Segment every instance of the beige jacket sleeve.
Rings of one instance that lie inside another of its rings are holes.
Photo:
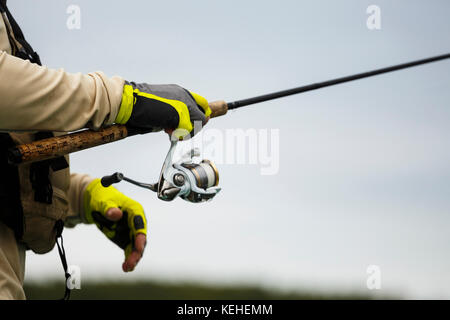
[[[101,72],[86,74],[73,74],[67,73],[62,70],[55,70],[37,65],[10,55],[4,51],[0,51],[0,105],[0,131],[59,131],[64,132],[77,130],[86,127],[97,129],[104,125],[113,124],[121,102],[124,80],[119,77],[108,78]],[[71,226],[84,221],[83,194],[86,187],[93,179],[87,175],[71,174],[70,187],[68,194],[70,209],[66,225]]]
[[[70,177],[70,187],[68,192],[69,204],[69,213],[65,223],[65,227],[73,227],[79,223],[87,223],[85,218],[84,205],[84,192],[86,188],[94,179],[94,178],[86,174],[82,174],[72,173]]]
[[[112,124],[116,117],[121,102],[124,80],[119,77],[108,78],[101,71],[87,74],[74,74],[68,73],[61,69],[56,70],[34,64],[11,55],[11,50],[5,25],[2,16],[0,17],[0,131],[59,131],[64,132],[77,130],[86,127],[97,129],[104,125]],[[83,200],[84,191],[93,178],[87,175],[71,174],[68,194],[69,206],[69,216],[67,220],[67,226],[73,226],[80,222],[85,222]]]
[[[0,118],[0,131],[72,131],[87,127],[97,129],[104,125],[112,124],[119,110],[123,90],[124,80],[118,77],[107,78],[103,72],[95,72],[87,74],[74,74],[68,73],[61,69],[57,70],[51,69],[44,66],[39,66],[13,56],[4,51],[0,51]]]

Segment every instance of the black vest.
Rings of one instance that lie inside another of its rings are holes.
[[[14,142],[8,133],[0,133],[0,172],[2,179],[0,179],[0,199],[2,206],[0,209],[0,220],[13,230],[18,241],[22,238],[24,230],[23,223],[23,210],[20,197],[20,184],[18,168],[8,163],[8,148],[14,146]],[[67,168],[68,164],[64,157],[32,163],[30,169],[30,179],[34,193],[34,200],[43,203],[51,204],[53,192],[49,177],[50,167],[55,171]],[[23,34],[19,26],[9,11],[6,5],[6,0],[0,0],[0,12],[5,20],[5,16],[9,23],[5,22],[6,28],[13,55],[36,64],[41,65],[40,57],[32,48],[25,39]],[[68,268],[61,236],[64,225],[62,219],[55,222],[56,238],[56,243],[58,247],[58,251],[65,273],[66,286],[63,299],[70,299],[70,290],[67,284],[69,277]],[[35,136],[36,141],[53,136],[53,132],[38,132]]]
[[[14,231],[17,239],[20,240],[23,234],[23,212],[20,197],[20,188],[18,168],[16,166],[8,164],[7,155],[7,149],[15,145],[9,133],[0,133],[0,172],[2,179],[0,179],[0,200],[2,204],[0,211],[0,220]],[[55,159],[36,162],[31,165],[30,172],[30,179],[35,195],[34,199],[39,202],[51,204],[52,200],[52,196],[53,190],[49,178],[49,171],[51,166],[54,171],[69,167],[64,157]],[[0,0],[0,12],[5,20],[6,16],[5,24],[7,31],[12,53],[16,57],[41,65],[40,57],[27,42],[19,26],[11,14],[6,5],[6,0]],[[45,139],[53,136],[52,132],[39,132],[35,134],[35,140]]]

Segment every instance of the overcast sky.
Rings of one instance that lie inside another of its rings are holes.
[[[207,125],[224,133],[237,129],[279,130],[279,172],[274,175],[261,175],[261,165],[219,163],[221,193],[208,204],[189,204],[179,199],[171,203],[160,202],[153,193],[124,183],[116,187],[142,203],[149,218],[150,236],[145,256],[135,272],[127,275],[121,272],[122,253],[93,226],[79,226],[64,233],[69,264],[81,266],[82,279],[107,277],[118,280],[149,278],[155,279],[247,282],[283,288],[341,291],[356,290],[366,293],[367,266],[380,266],[382,287],[377,294],[394,294],[417,298],[450,298],[450,126],[450,61],[444,61],[240,109]],[[201,94],[211,101],[219,99],[230,101],[426,57],[450,52],[450,1],[369,1],[357,0],[335,1],[139,1],[73,0],[9,1],[9,5],[30,42],[40,54],[44,64],[72,72],[104,71],[108,75],[120,75],[128,80],[153,83],[176,83]],[[141,136],[71,155],[71,170],[100,176],[118,171],[138,180],[152,182],[156,180],[169,145],[166,135],[160,133]],[[43,257],[28,253],[26,278],[35,280],[63,276],[56,249]],[[368,30],[366,8],[373,3],[381,8],[381,30]],[[70,4],[81,8],[81,29],[69,30],[66,24]]]

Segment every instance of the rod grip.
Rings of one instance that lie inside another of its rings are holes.
[[[123,125],[114,125],[99,131],[86,130],[41,140],[26,144],[18,145],[8,150],[8,160],[10,164],[18,164],[38,161],[50,159],[97,146],[126,138],[129,134],[127,128]]]
[[[211,109],[212,112],[210,117],[213,118],[215,118],[226,114],[228,110],[228,105],[225,101],[221,100],[218,101],[210,102],[209,105]]]

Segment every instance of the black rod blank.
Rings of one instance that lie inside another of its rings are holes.
[[[253,104],[284,97],[313,90],[338,84],[351,81],[369,77],[381,74],[429,63],[450,58],[450,53],[441,55],[419,60],[383,68],[348,76],[334,79],[322,82],[280,91],[251,98],[236,101],[228,103],[228,109],[234,109]]]

